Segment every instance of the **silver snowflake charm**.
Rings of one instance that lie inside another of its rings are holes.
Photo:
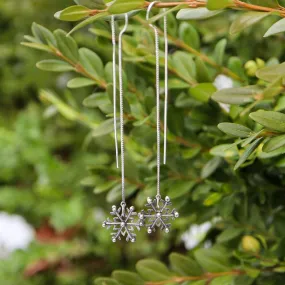
[[[126,241],[129,242],[127,241],[135,242],[136,240],[136,234],[134,233],[134,229],[140,230],[140,227],[144,225],[142,219],[138,222],[134,222],[134,216],[138,216],[136,212],[134,212],[135,208],[132,206],[129,208],[127,208],[125,203],[121,203],[121,205],[117,210],[117,206],[112,206],[112,212],[109,213],[113,216],[113,221],[110,221],[109,217],[107,220],[103,222],[102,226],[107,228],[108,229],[112,227],[113,227],[113,231],[111,234],[113,243],[114,242],[118,241],[116,240],[121,240],[121,236],[126,236]]]
[[[147,230],[149,234],[156,230],[156,227],[161,229],[165,231],[165,233],[169,233],[171,224],[170,225],[169,221],[179,217],[179,213],[174,209],[172,211],[167,207],[172,204],[169,197],[167,196],[164,201],[158,194],[155,199],[148,198],[147,201],[146,207],[148,207],[147,212],[143,211],[139,214],[139,217],[140,221],[144,223],[144,220],[146,220],[146,224]]]

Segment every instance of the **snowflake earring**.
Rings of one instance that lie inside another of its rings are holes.
[[[166,233],[169,233],[171,225],[169,221],[179,217],[178,213],[175,209],[171,210],[169,207],[171,204],[170,198],[168,196],[163,199],[161,198],[160,189],[160,90],[159,86],[160,80],[159,68],[160,70],[159,59],[159,36],[157,28],[154,25],[150,24],[148,25],[154,30],[155,38],[155,46],[156,68],[156,112],[157,134],[157,194],[155,199],[147,198],[146,211],[143,210],[139,215],[140,222],[144,223],[145,220],[145,225],[149,234],[156,230],[156,228],[160,228],[162,230]],[[167,26],[167,18],[165,15],[164,20],[164,29],[165,51],[165,93],[164,116],[164,165],[166,162],[166,155],[167,133],[167,116],[168,94],[168,49]],[[150,11],[156,2],[156,0],[150,4],[148,8],[146,18],[148,22],[149,19]]]
[[[136,242],[136,235],[134,232],[135,229],[140,230],[140,227],[143,226],[143,220],[134,221],[137,215],[133,206],[128,208],[126,204],[125,193],[125,180],[124,173],[125,169],[124,152],[124,122],[123,117],[124,113],[123,98],[123,87],[122,64],[122,37],[127,29],[128,23],[128,16],[129,15],[125,14],[125,25],[119,35],[119,80],[120,102],[120,122],[121,144],[121,169],[122,191],[122,201],[119,207],[112,206],[112,211],[109,213],[113,216],[112,221],[108,218],[103,222],[102,226],[108,228],[113,228],[113,232],[111,234],[113,243],[125,236],[127,241]],[[116,117],[116,53],[115,25],[115,19],[112,15],[111,22],[112,33],[113,55],[113,83],[114,91],[113,89],[114,109],[114,127],[115,137],[116,159],[116,163],[118,168],[118,150],[117,146]]]

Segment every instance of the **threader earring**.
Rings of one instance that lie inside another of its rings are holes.
[[[170,198],[167,196],[163,199],[161,198],[160,185],[160,116],[160,89],[159,85],[160,81],[160,77],[159,46],[159,36],[158,29],[152,24],[148,25],[154,30],[155,40],[156,73],[156,111],[157,145],[157,192],[155,198],[147,198],[146,211],[142,210],[139,214],[140,222],[145,223],[145,225],[149,234],[153,232],[158,228],[162,230],[166,233],[169,233],[171,225],[169,221],[179,217],[179,213],[174,209],[173,210],[169,209],[171,202]],[[166,163],[166,156],[167,124],[167,111],[168,89],[168,52],[167,29],[167,19],[165,15],[164,20],[164,28],[165,50],[165,101],[164,108],[165,106],[164,115],[164,163]],[[156,1],[153,1],[149,6],[147,10],[146,20],[148,21],[151,9],[155,5]]]
[[[119,79],[120,122],[121,151],[121,182],[122,200],[118,208],[114,205],[110,213],[112,217],[112,221],[108,218],[103,223],[103,227],[110,228],[112,227],[113,231],[111,234],[113,243],[115,242],[123,237],[126,237],[126,241],[136,242],[136,235],[134,232],[135,229],[139,230],[144,225],[142,220],[134,221],[137,215],[133,206],[128,208],[126,204],[125,193],[125,167],[124,130],[124,119],[123,90],[122,60],[122,37],[127,29],[128,25],[128,16],[129,15],[125,14],[125,25],[121,32],[120,32],[118,40],[119,44],[118,52],[119,56]],[[114,129],[115,135],[116,157],[116,162],[118,166],[117,132],[116,131],[116,65],[116,50],[115,27],[115,20],[113,15],[111,21],[112,34],[113,52],[113,75],[114,95],[113,93],[114,101]]]

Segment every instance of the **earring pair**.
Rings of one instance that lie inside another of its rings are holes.
[[[169,233],[171,225],[170,221],[179,217],[178,212],[174,209],[172,210],[168,207],[172,205],[169,197],[161,198],[160,189],[160,104],[160,89],[159,85],[160,81],[159,42],[159,36],[158,29],[152,24],[148,24],[154,31],[155,41],[156,75],[156,119],[157,141],[157,193],[154,199],[147,197],[146,209],[137,214],[133,206],[128,208],[126,204],[125,194],[124,159],[124,126],[123,117],[124,113],[123,102],[122,57],[122,39],[123,35],[127,29],[128,23],[128,14],[125,14],[125,26],[119,34],[118,41],[119,84],[120,110],[120,123],[121,145],[121,163],[122,197],[122,202],[118,208],[114,205],[111,212],[112,220],[108,218],[107,220],[103,222],[103,227],[109,228],[113,227],[112,237],[112,241],[115,242],[123,237],[128,241],[135,242],[136,238],[135,229],[140,230],[141,227],[146,227],[149,234],[159,229],[163,230],[165,233]],[[118,156],[117,133],[116,104],[116,95],[117,91],[116,80],[116,56],[115,17],[111,16],[111,21],[113,52],[113,93],[114,115],[114,129],[116,157],[116,165],[119,166]],[[164,118],[164,165],[166,162],[167,127],[167,113],[168,91],[168,48],[167,25],[167,18],[165,15],[164,20],[165,63],[165,91]],[[158,2],[155,1],[150,4],[147,10],[146,18],[148,22],[152,7]]]

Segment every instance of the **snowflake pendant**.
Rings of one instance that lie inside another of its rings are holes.
[[[160,196],[155,196],[157,197],[153,200],[150,198],[147,199],[147,205],[146,203],[147,211],[148,212],[142,211],[139,215],[140,222],[144,223],[144,219],[146,222],[147,231],[149,234],[156,230],[156,227],[161,229],[165,231],[165,233],[169,233],[171,224],[169,222],[174,219],[179,217],[179,213],[174,209],[172,211],[167,207],[172,204],[169,197],[167,196],[164,201]]]
[[[117,210],[117,206],[112,206],[112,212],[109,213],[113,216],[113,221],[110,221],[109,217],[107,220],[103,222],[102,226],[107,228],[108,229],[112,227],[113,227],[113,231],[111,234],[113,243],[114,242],[118,241],[116,240],[121,240],[121,236],[126,236],[126,241],[129,242],[127,241],[135,242],[136,240],[136,235],[134,232],[134,228],[135,228],[140,231],[140,227],[144,225],[142,220],[138,222],[134,222],[134,216],[138,216],[136,212],[134,212],[135,208],[132,206],[129,208],[127,208],[125,203],[121,203],[121,205]]]

